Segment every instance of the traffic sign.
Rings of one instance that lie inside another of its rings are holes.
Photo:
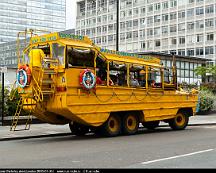
[[[7,73],[7,67],[0,67],[0,73]]]

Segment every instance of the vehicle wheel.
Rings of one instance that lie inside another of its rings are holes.
[[[124,134],[129,135],[135,134],[137,132],[139,125],[139,121],[137,117],[137,116],[132,113],[128,113],[123,117],[122,126],[122,130]]]
[[[146,122],[142,123],[143,126],[149,130],[153,130],[157,127],[159,126],[160,121],[152,121],[150,122]]]
[[[189,118],[186,114],[187,113],[182,112],[178,112],[175,118],[174,118],[169,121],[169,125],[172,129],[177,130],[181,130],[185,129],[188,124]]]
[[[101,131],[103,135],[111,137],[119,135],[121,132],[121,120],[119,116],[117,115],[110,115],[110,116],[106,122],[102,125],[101,130]]]
[[[89,132],[89,127],[86,126],[75,122],[71,122],[70,124],[69,122],[69,126],[72,133],[73,134],[77,136],[83,136],[87,133]]]

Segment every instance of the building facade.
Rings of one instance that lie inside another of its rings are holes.
[[[176,55],[197,57],[209,59],[208,64],[214,64],[216,60],[216,38],[216,0],[119,0],[119,51],[136,52],[147,52],[151,51],[169,53],[174,52]],[[76,34],[87,35],[97,44],[108,49],[116,49],[116,0],[78,0],[77,6]]]
[[[17,32],[23,31],[26,29],[37,29],[49,31],[53,32],[54,31],[58,31],[65,30],[66,26],[66,0],[9,0],[1,0],[0,3],[0,43],[9,42],[17,39]]]

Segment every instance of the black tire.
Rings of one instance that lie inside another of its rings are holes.
[[[151,121],[149,122],[143,122],[142,125],[149,130],[153,130],[159,126],[160,121]]]
[[[69,126],[72,133],[73,134],[77,136],[83,136],[87,133],[89,132],[89,127],[75,122],[71,122],[73,123],[69,123]]]
[[[114,115],[110,115],[110,116],[106,122],[104,123],[100,129],[102,131],[100,131],[102,135],[110,137],[118,136],[121,132],[121,121],[120,117],[116,114],[112,114]]]
[[[123,116],[122,125],[122,130],[123,134],[127,135],[131,135],[135,134],[138,130],[139,124],[139,120],[137,116],[134,113],[130,112],[132,113],[127,113],[127,114]]]
[[[188,124],[189,118],[189,116],[184,112],[178,112],[175,118],[171,119],[169,122],[169,126],[174,130],[181,130],[185,129]]]

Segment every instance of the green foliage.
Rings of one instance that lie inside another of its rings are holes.
[[[212,76],[215,82],[216,82],[216,65],[211,65],[206,67],[200,66],[195,69],[194,70],[195,74],[198,75],[204,76],[207,74],[205,73],[210,73]]]
[[[4,92],[4,116],[14,116],[15,113],[17,108],[18,102],[20,98],[20,97],[16,89],[12,89],[10,92],[9,88],[5,87]],[[0,109],[3,109],[1,108],[2,102],[2,94],[0,94]],[[27,113],[27,112],[22,110],[21,113],[21,115],[26,115]],[[13,92],[14,96],[12,100],[11,101],[10,97]],[[0,84],[0,92],[2,91],[2,87]]]
[[[216,99],[216,95],[212,94],[214,93],[207,88],[203,87],[202,88],[199,92],[200,104],[200,108],[199,112],[210,112],[214,107],[214,102]]]

